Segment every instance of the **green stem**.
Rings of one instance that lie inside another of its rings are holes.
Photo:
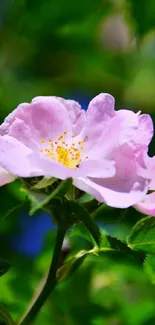
[[[27,325],[31,324],[34,319],[45,302],[57,284],[56,273],[59,266],[60,259],[62,246],[64,238],[66,231],[64,228],[58,227],[55,246],[53,254],[52,260],[49,271],[44,280],[44,284],[41,283],[41,288],[40,288],[38,293],[36,298],[36,294],[32,301],[26,312],[18,323],[18,325]]]

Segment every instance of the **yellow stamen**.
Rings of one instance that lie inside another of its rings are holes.
[[[84,150],[84,141],[80,141],[77,143],[65,143],[68,141],[64,141],[64,137],[67,133],[65,130],[55,141],[51,139],[48,140],[48,144],[45,148],[41,148],[40,151],[42,153],[49,158],[56,161],[69,168],[73,168],[74,169],[78,168],[79,162],[80,164],[82,160],[81,157],[81,151]],[[40,143],[44,143],[46,142],[43,138]],[[71,138],[75,137],[76,136],[72,135]],[[88,155],[84,158],[88,159]]]

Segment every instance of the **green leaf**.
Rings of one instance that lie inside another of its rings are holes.
[[[132,249],[137,250],[144,251],[148,253],[155,253],[155,218],[151,217],[146,217],[137,222],[135,226],[133,227],[131,232],[128,238],[128,246]]]
[[[10,268],[10,264],[4,260],[1,260],[0,258],[0,276],[1,276],[8,272],[9,268]]]
[[[104,204],[101,205],[101,206],[96,209],[96,211],[91,214],[92,219],[96,220],[102,228],[104,231],[104,233],[114,238],[116,238],[124,242],[126,242],[126,240],[127,236],[132,228],[133,225],[129,225],[129,218],[131,223],[131,219],[128,215],[128,218],[126,218],[126,214],[129,213],[130,215],[130,212],[125,209],[111,208]]]
[[[82,250],[84,251],[81,251],[73,258],[68,261],[57,270],[57,280],[58,282],[62,282],[68,280],[72,275],[81,265],[84,261],[88,254],[92,254],[97,256],[101,253],[109,252],[113,252],[117,250],[112,248],[108,247],[95,247],[92,249],[88,251]],[[103,241],[104,243],[104,238]]]
[[[31,208],[29,214],[32,215],[39,210],[43,208],[54,198],[57,197],[62,197],[67,191],[70,186],[71,180],[69,179],[65,181],[61,181],[61,182],[57,187],[57,188],[53,190],[50,194],[47,195],[47,194],[36,192],[29,190],[26,188],[22,188],[22,189],[26,194],[31,203]]]
[[[124,221],[125,222],[116,222],[109,224],[100,223],[100,227],[101,225],[103,230],[104,229],[105,234],[106,234],[111,237],[119,240],[125,243],[132,227],[130,227],[128,223]]]
[[[155,283],[155,256],[150,254],[149,253],[146,257],[145,261],[144,262],[144,269],[147,274],[149,277],[152,283]]]
[[[31,215],[35,212],[41,208],[39,207],[44,205],[44,200],[45,202],[48,196],[47,194],[46,196],[46,194],[33,191],[30,190],[26,188],[21,188],[21,192],[22,190],[26,195],[26,196],[30,202],[31,205],[30,214]]]
[[[43,189],[54,184],[55,181],[56,183],[57,179],[52,177],[53,178],[47,178],[45,177],[42,179],[35,185],[30,189],[34,190],[32,189],[36,190]]]
[[[18,179],[13,182],[8,184],[7,186],[9,193],[13,195],[15,199],[19,202],[21,202],[25,201],[25,195],[21,190],[21,183],[19,179]]]
[[[115,247],[112,246],[110,241],[108,237],[105,235],[103,230],[101,229],[100,228],[101,234],[100,247],[94,247],[92,250],[93,253],[97,255],[101,254],[99,253],[109,252],[116,251],[120,250],[118,246],[117,248],[115,244]]]
[[[118,221],[116,220],[121,219],[125,211],[125,210],[110,207],[105,204],[101,204],[91,215],[92,219],[105,222],[109,224],[114,221]]]
[[[70,229],[72,230],[69,230],[69,237],[71,238],[76,237],[80,237],[86,239],[87,241],[92,242],[92,238],[91,234],[90,234],[85,226],[82,222],[79,222],[79,223],[72,225],[74,226]]]
[[[85,259],[89,252],[85,251],[83,251],[79,253],[75,257],[67,262],[57,270],[57,280],[58,282],[62,282],[68,280],[72,275],[81,265]]]
[[[98,246],[100,245],[100,241],[101,237],[100,231],[97,225],[91,218],[87,210],[76,201],[72,200],[70,200],[69,203],[72,210],[72,211],[80,221],[82,221],[85,226],[90,233],[93,239],[94,239]]]
[[[87,203],[95,199],[94,198],[94,197],[86,193],[81,197],[77,200],[80,204],[82,204]]]
[[[4,321],[5,321],[7,325],[15,325],[14,321],[13,321],[11,316],[8,311],[3,307],[5,306],[0,305],[0,315]]]
[[[75,224],[69,232],[68,235],[70,239],[72,238],[79,237],[83,238],[90,242],[92,242],[92,238],[91,234],[87,231],[87,229],[82,222],[81,223]],[[92,251],[96,254],[103,252],[113,251],[120,250],[120,245],[119,247],[115,245],[115,247],[111,247],[111,244],[107,237],[102,229],[100,229],[101,234],[100,241],[100,247],[94,247]],[[126,247],[128,250],[130,249],[126,246]],[[112,238],[111,239],[112,241]],[[124,246],[123,247],[124,249]]]

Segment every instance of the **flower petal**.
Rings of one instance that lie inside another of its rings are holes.
[[[147,215],[154,216],[155,216],[155,192],[152,193],[147,195],[146,195],[144,199],[141,202],[134,205],[134,208],[140,212]]]
[[[68,178],[73,178],[76,171],[74,169],[66,167],[66,166],[49,158],[43,157],[37,153],[32,153],[28,158],[30,164],[33,165],[33,164],[38,166],[38,167],[42,172],[42,176],[49,177],[53,177],[64,180]]]
[[[55,97],[66,107],[67,111],[68,111],[72,126],[72,130],[74,135],[78,135],[81,131],[84,126],[86,119],[86,115],[85,110],[82,109],[78,102],[77,102],[73,100],[67,100],[61,97]]]
[[[139,165],[138,168],[138,175],[148,179],[150,180],[149,189],[151,190],[155,190],[155,156],[151,157],[149,157],[145,151],[141,151],[139,155],[137,160]]]
[[[115,172],[115,166],[113,161],[86,161],[81,163],[78,168],[72,169],[74,168],[69,168],[55,161],[42,157],[38,154],[32,154],[29,156],[29,160],[32,164],[37,163],[44,172],[44,176],[52,177],[56,177],[60,179],[74,178],[90,176],[95,177],[110,177],[114,176]]]
[[[38,143],[42,139],[54,139],[56,138],[65,131],[71,131],[71,123],[68,112],[63,104],[58,100],[54,97],[46,97],[42,96],[34,98],[30,104],[24,103],[20,105],[5,119],[3,124],[0,127],[0,134],[3,135],[7,134],[15,138],[27,146],[34,149]]]
[[[16,176],[22,177],[26,177],[39,176],[43,175],[43,171],[39,168],[37,164],[31,164],[28,158],[32,151],[16,139],[6,135],[7,136],[0,137],[0,163],[2,166],[4,168],[10,173]]]
[[[102,159],[101,161],[93,160],[83,161],[79,166],[79,173],[81,173],[82,174],[78,176],[84,176],[97,177],[101,178],[103,177],[105,178],[114,176],[116,171],[115,166],[115,162],[111,160]]]
[[[94,118],[93,120],[93,115],[88,114],[86,124],[83,130],[83,138],[85,142],[85,149],[84,154],[88,155],[89,159],[93,159],[94,157],[99,160],[102,156],[107,159],[112,159],[113,151],[117,148],[127,143],[128,145],[133,146],[132,142],[135,137],[138,126],[138,116],[134,112],[126,110],[121,110],[114,112],[113,106],[115,101],[109,99],[109,102],[105,102],[103,106],[103,113],[99,105],[99,111],[97,115],[98,109],[96,105],[96,111],[92,109],[92,114],[94,114]],[[105,95],[105,99],[107,98]]]
[[[116,149],[113,153],[113,158],[115,162],[116,174],[112,177],[104,178],[94,177],[90,177],[86,179],[82,178],[79,180],[76,179],[74,182],[75,186],[76,186],[92,195],[101,202],[104,202],[110,206],[124,208],[132,205],[140,201],[144,196],[147,192],[149,187],[149,180],[138,175],[137,174],[137,167],[132,150],[126,146]]]
[[[34,152],[30,149],[14,138],[7,135],[0,137],[0,164],[10,173],[16,176],[21,177],[31,177],[38,176],[55,177],[61,179],[66,179],[71,177],[75,177],[75,175],[84,175],[85,177],[86,171],[80,172],[78,169],[76,170],[67,167],[51,159],[45,157],[36,152]]]
[[[128,188],[128,192],[126,188],[126,192],[123,187],[116,186],[116,184],[112,182],[113,178],[111,178],[111,184],[107,182],[106,183],[104,179],[82,178],[77,178],[79,179],[74,179],[74,180],[73,184],[78,188],[95,197],[99,202],[103,202],[112,207],[121,208],[126,208],[130,206],[131,206],[139,201],[144,197],[147,192],[148,188],[147,182],[148,181],[139,179],[139,183],[138,181],[134,183],[132,187]]]
[[[115,102],[114,97],[107,93],[101,93],[92,99],[89,104],[87,112],[87,118],[93,119],[94,123],[100,123],[107,119],[107,116],[112,117],[115,115],[114,108],[114,106]]]
[[[136,136],[135,141],[143,146],[147,147],[151,141],[152,137],[153,137],[154,129],[153,122],[151,118],[148,114],[143,114],[138,117],[139,126],[138,127],[138,131]]]
[[[2,186],[15,180],[16,177],[9,173],[1,166],[0,167],[0,186]]]

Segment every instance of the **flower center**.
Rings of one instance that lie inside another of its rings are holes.
[[[75,143],[74,143],[73,139],[76,137],[72,136],[66,140],[65,139],[67,132],[65,132],[61,135],[60,135],[56,141],[54,141],[51,139],[47,141],[43,139],[41,140],[42,146],[40,150],[45,156],[62,164],[66,166],[67,167],[76,169],[81,162],[82,161],[81,156],[81,154],[84,149],[84,141],[79,141]],[[84,158],[88,159],[88,155]]]

